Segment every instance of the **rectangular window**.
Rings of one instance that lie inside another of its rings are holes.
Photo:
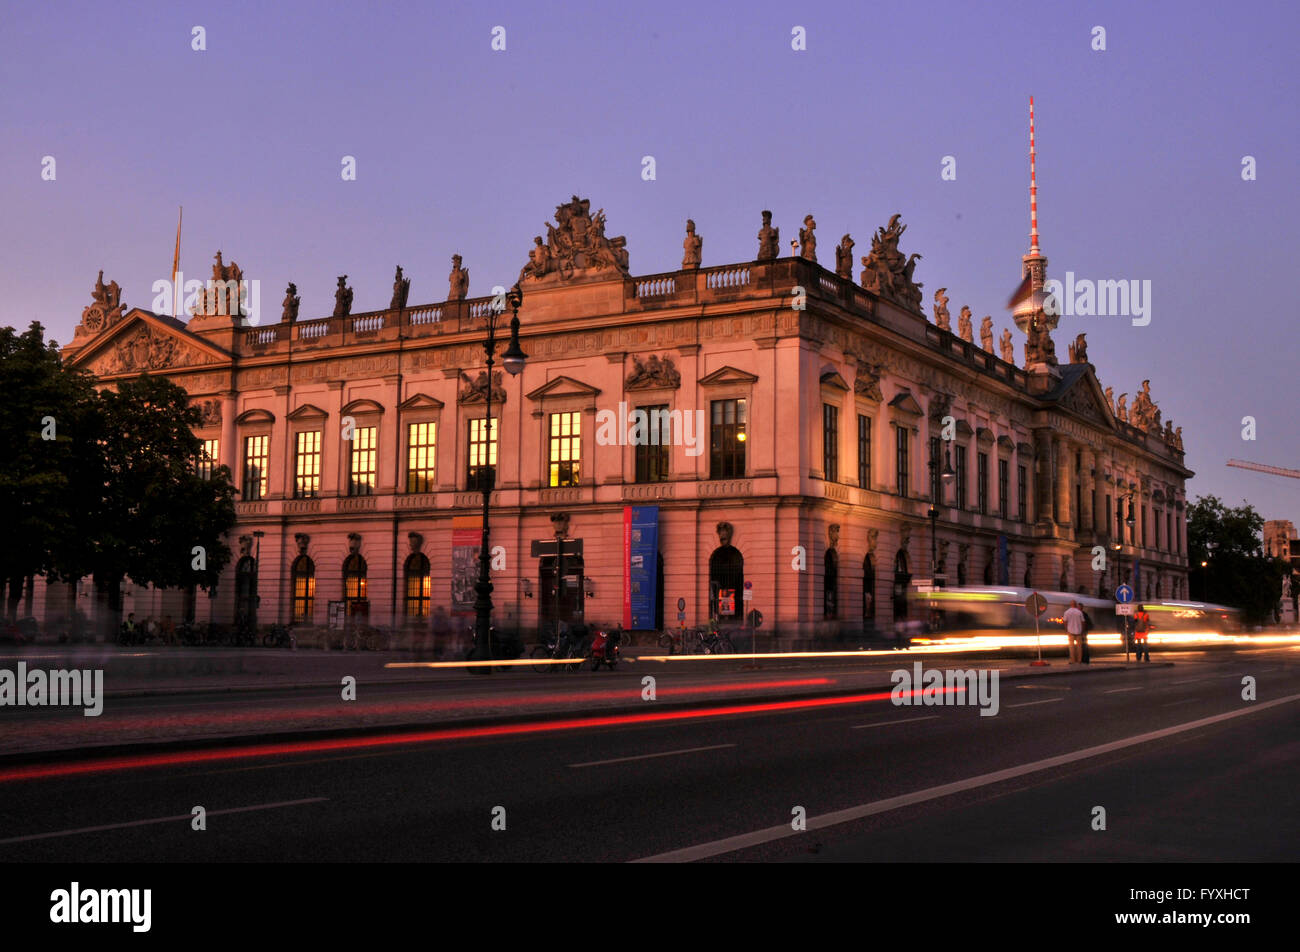
[[[1018,520],[1023,523],[1027,521],[1027,468],[1023,465],[1018,465],[1017,472]]]
[[[1174,539],[1173,536],[1173,519],[1172,512],[1166,510],[1166,550],[1172,552]]]
[[[408,444],[406,493],[428,493],[436,491],[436,423],[432,422],[408,423]]]
[[[998,488],[998,512],[1004,519],[1010,516],[1008,505],[1009,499],[1009,459],[999,459]]]
[[[1154,548],[1158,550],[1162,547],[1161,542],[1162,537],[1161,533],[1162,525],[1162,512],[1158,509],[1153,511]]]
[[[637,413],[645,414],[647,438],[638,442],[635,447],[635,482],[642,483],[666,481],[669,477],[669,446],[672,441],[672,427],[668,404],[637,407]]]
[[[906,427],[896,424],[896,478],[898,495],[905,497],[910,494],[910,471],[909,444],[910,432]]]
[[[710,479],[742,478],[745,474],[746,399],[712,400],[711,407],[711,446]]]
[[[312,621],[314,609],[315,580],[314,569],[309,572],[305,570],[293,572],[293,620],[297,623],[308,623]]]
[[[350,442],[349,473],[349,487],[348,494],[352,496],[364,496],[373,494],[376,484],[377,444],[377,427],[357,427]]]
[[[219,439],[204,439],[202,443],[202,448],[196,463],[196,473],[202,479],[211,479],[213,472],[218,464],[219,454]]]
[[[321,453],[321,431],[304,431],[296,434],[296,448],[294,494],[294,498],[314,498],[319,495],[320,485]]]
[[[553,413],[549,415],[549,486],[554,487],[578,486],[580,482],[580,411]]]
[[[269,454],[269,435],[245,437],[245,443],[242,497],[245,501],[261,500],[267,495],[269,482],[268,464]]]
[[[838,408],[828,404],[823,404],[823,451],[824,477],[826,481],[837,482],[839,477],[838,468]]]
[[[404,604],[405,608],[405,617],[420,619],[430,617],[431,579],[426,569],[424,572],[408,572],[405,580],[406,584]]]
[[[967,456],[967,449],[963,446],[955,446],[954,450],[955,462],[954,466],[955,474],[955,500],[954,505],[959,509],[964,509],[968,499]]]
[[[871,462],[871,422],[869,416],[858,414],[858,485],[865,490],[870,490]]]
[[[467,489],[473,491],[482,491],[491,489],[495,482],[495,470],[497,459],[498,420],[494,418],[490,421],[479,419],[469,421],[467,479]]]
[[[987,453],[979,452],[977,456],[977,508],[979,513],[988,514],[989,469],[989,458]]]

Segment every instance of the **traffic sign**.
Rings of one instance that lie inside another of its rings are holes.
[[[684,622],[686,619],[686,613],[683,611],[679,611],[677,614],[677,620],[680,622]]]
[[[1136,607],[1130,603],[1120,603],[1116,605],[1116,614],[1121,616],[1128,615],[1133,615]]]
[[[1134,597],[1134,592],[1131,586],[1127,584],[1121,584],[1116,590],[1115,595],[1116,601],[1120,603],[1129,603],[1133,601]]]
[[[747,617],[751,629],[756,629],[761,627],[763,618],[761,613],[756,609],[754,609],[749,612]]]
[[[679,598],[677,602],[677,608],[679,612],[684,612],[686,609],[686,600],[683,598]]]
[[[1026,609],[1036,616],[1041,615],[1047,610],[1047,601],[1041,594],[1034,592],[1026,599],[1025,604]]]
[[[753,586],[753,582],[748,580],[744,582],[744,590],[748,591],[752,590]]]

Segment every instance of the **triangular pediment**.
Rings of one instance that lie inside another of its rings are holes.
[[[535,401],[566,397],[594,397],[600,394],[600,390],[585,383],[570,377],[560,375],[526,395],[528,399]]]
[[[705,386],[738,383],[743,384],[751,384],[756,383],[759,377],[729,365],[712,372],[699,380],[699,384]]]
[[[442,401],[423,393],[417,393],[407,399],[397,406],[400,411],[418,410],[435,410],[442,409],[445,405]]]
[[[1046,395],[1046,399],[1060,408],[1097,425],[1115,429],[1115,418],[1097,378],[1089,364],[1074,364],[1064,367],[1067,374],[1055,390]]]
[[[902,390],[889,402],[889,406],[901,412],[912,414],[918,416],[922,416],[924,411],[910,390]]]
[[[324,418],[329,415],[326,411],[310,403],[307,403],[300,406],[287,415],[288,420],[295,420]]]
[[[850,389],[848,384],[840,373],[833,371],[823,372],[820,377],[820,382],[822,386],[826,386],[846,392]]]
[[[139,374],[145,372],[156,373],[185,368],[230,364],[233,355],[188,331],[180,321],[139,308],[132,308],[120,320],[70,358],[69,365],[87,370],[98,377]]]

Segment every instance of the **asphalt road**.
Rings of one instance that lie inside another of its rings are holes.
[[[1229,653],[1180,655],[1175,667],[1002,681],[999,714],[986,718],[969,706],[896,707],[887,700],[824,703],[772,711],[703,712],[697,717],[419,740],[388,744],[359,741],[331,749],[119,769],[87,775],[0,782],[0,862],[114,860],[195,861],[618,861],[638,859],[931,861],[938,860],[1128,861],[1133,860],[1293,860],[1300,848],[1300,820],[1292,810],[1300,766],[1300,656],[1296,649],[1250,649]],[[208,811],[207,830],[193,831],[189,817],[196,804]],[[1242,701],[1242,676],[1257,679],[1258,701]],[[789,828],[797,806],[807,813],[807,831]],[[1106,809],[1106,830],[1091,829],[1098,805]]]

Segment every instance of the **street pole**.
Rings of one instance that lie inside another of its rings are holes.
[[[485,402],[485,441],[483,467],[487,477],[480,476],[483,497],[479,571],[475,602],[476,622],[474,659],[487,663],[470,669],[485,675],[491,673],[492,648],[491,643],[492,583],[490,579],[490,497],[495,485],[496,469],[500,464],[499,437],[501,432],[499,427],[494,427],[491,412],[497,321],[503,310],[491,305],[488,309],[488,337],[484,344],[487,367]],[[518,309],[522,302],[522,292],[517,283],[507,294],[507,300],[513,310],[510,345],[502,360],[506,368],[513,376],[522,371],[526,356],[519,347],[518,335],[519,329]],[[492,462],[492,448],[498,446],[496,463]]]

